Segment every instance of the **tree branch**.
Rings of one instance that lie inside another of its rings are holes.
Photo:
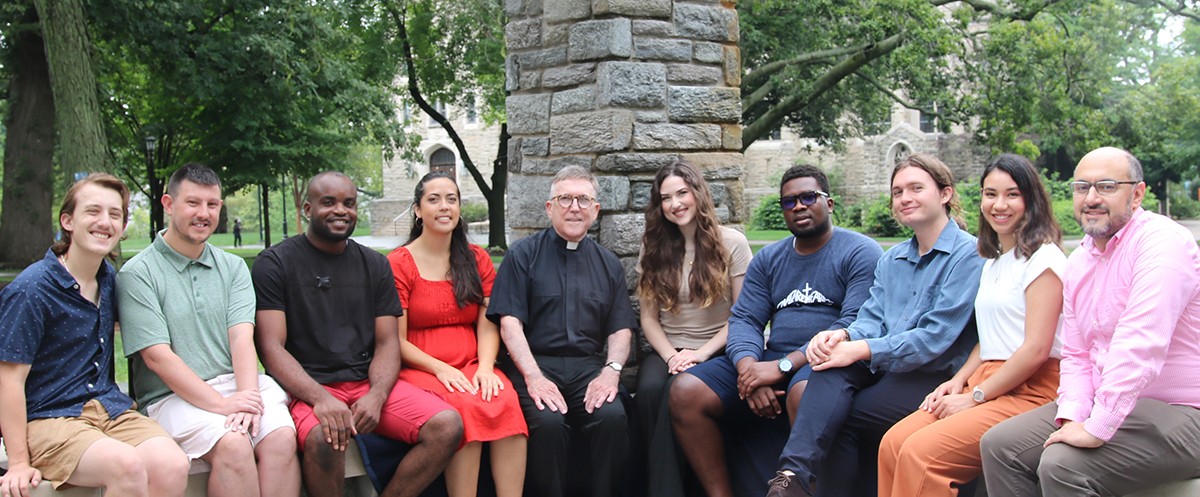
[[[1189,11],[1185,1],[1181,0],[1174,2],[1168,2],[1165,0],[1152,0],[1152,3],[1161,7],[1176,15],[1192,19],[1196,21],[1200,21],[1200,12],[1190,10]]]
[[[398,10],[394,4],[387,2],[387,8],[398,28],[398,35],[401,41],[407,76],[407,86],[410,95],[421,110],[427,114],[445,130],[454,144],[465,167],[476,183],[485,197],[491,195],[491,188],[471,160],[464,143],[447,118],[428,103],[421,93],[418,81],[410,42],[407,34],[405,20],[406,6]]]
[[[741,86],[744,91],[762,84],[771,76],[789,66],[802,65],[860,52],[870,48],[873,43],[866,43],[855,46],[816,51],[807,53],[791,59],[772,62],[755,69],[745,76]]]
[[[1001,7],[999,4],[983,0],[930,0],[931,5],[938,7],[953,3],[960,2],[980,12],[987,12],[997,16],[1014,20],[1029,21],[1047,7],[1062,0],[1045,0],[1042,4],[1018,10],[1012,10]]]
[[[794,95],[785,99],[743,128],[743,152],[753,143],[779,125],[786,116],[802,109],[833,88],[860,68],[872,61],[891,53],[903,44],[905,37],[904,33],[898,33],[871,45],[868,49],[845,58],[826,72],[813,83],[811,91],[805,95]]]
[[[901,97],[871,76],[855,71],[854,75],[870,84],[885,95],[897,103],[906,108],[919,111],[925,114],[942,119],[948,119],[945,115],[926,107],[921,106],[906,100]]]

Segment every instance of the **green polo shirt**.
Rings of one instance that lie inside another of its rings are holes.
[[[192,260],[178,253],[167,244],[161,232],[152,245],[127,262],[117,275],[117,300],[124,351],[130,358],[130,382],[141,410],[172,393],[160,377],[148,368],[138,352],[152,345],[169,344],[175,353],[204,381],[233,372],[228,329],[240,323],[254,323],[255,297],[249,271],[243,259],[207,244],[199,258]]]

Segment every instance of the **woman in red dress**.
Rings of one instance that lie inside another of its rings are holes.
[[[423,176],[416,188],[413,207],[415,220],[408,242],[389,254],[396,286],[406,313],[400,319],[402,366],[399,378],[440,396],[459,411],[464,425],[464,445],[453,458],[445,472],[448,493],[452,497],[474,497],[477,492],[482,442],[489,442],[492,472],[498,497],[519,497],[523,490],[528,432],[516,393],[508,379],[494,367],[501,339],[497,326],[484,317],[495,274],[494,266],[486,251],[468,242],[466,226],[460,219],[459,188],[446,173],[434,172]]]

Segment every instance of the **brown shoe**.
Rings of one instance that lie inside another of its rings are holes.
[[[792,474],[788,474],[782,471],[778,471],[775,477],[768,482],[769,488],[766,497],[812,497],[811,493],[803,487],[796,475]]]

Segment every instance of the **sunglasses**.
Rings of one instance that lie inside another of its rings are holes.
[[[829,197],[828,193],[818,190],[782,197],[778,200],[780,205],[784,210],[790,210],[796,207],[797,203],[807,206],[811,206],[816,203],[820,197]]]

